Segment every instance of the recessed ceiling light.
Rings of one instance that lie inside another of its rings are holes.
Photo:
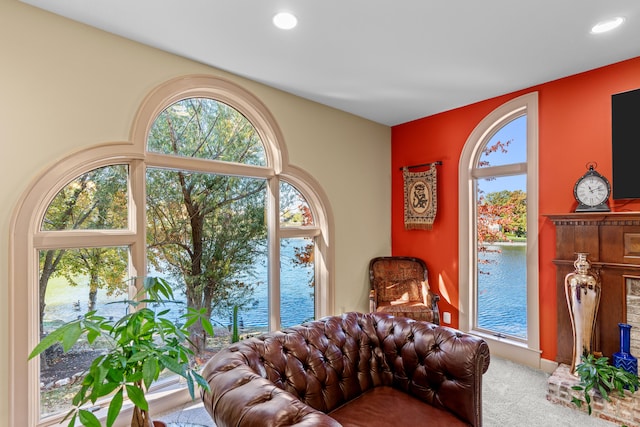
[[[288,12],[283,12],[276,14],[273,18],[273,22],[275,26],[279,28],[284,30],[288,30],[294,28],[297,24],[297,18],[292,14]]]
[[[611,19],[600,22],[593,26],[590,33],[598,34],[610,31],[616,28],[621,25],[624,21],[624,17],[616,17]]]

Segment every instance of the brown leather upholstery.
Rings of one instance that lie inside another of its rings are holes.
[[[338,421],[343,427],[387,427],[395,425],[405,425],[409,427],[415,425],[425,425],[429,427],[448,427],[469,426],[466,422],[458,418],[452,413],[422,402],[410,395],[394,388],[386,386],[380,386],[367,391],[329,414],[334,419]],[[392,422],[397,420],[401,422]]]
[[[466,425],[481,426],[481,376],[488,368],[490,356],[487,344],[481,339],[450,328],[406,318],[397,318],[384,313],[348,313],[341,316],[333,316],[235,343],[219,352],[206,364],[203,373],[212,390],[203,394],[204,405],[218,427],[307,426],[341,426],[329,413],[339,408],[344,413],[347,403],[377,387],[387,386],[413,396],[416,404],[430,404],[435,414],[447,411]],[[392,426],[399,420],[386,421]]]
[[[428,272],[425,262],[419,258],[399,256],[393,257],[378,257],[371,260],[369,265],[370,281],[370,312],[386,312],[395,316],[412,318],[416,320],[428,321],[436,324],[440,324],[438,304],[439,296],[430,290],[428,278]]]

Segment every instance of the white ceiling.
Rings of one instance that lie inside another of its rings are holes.
[[[630,0],[379,0],[21,0],[26,3],[168,52],[183,56],[386,125],[395,125],[640,55],[640,0]],[[622,27],[603,35],[590,35],[590,29],[597,21],[621,15],[627,20]],[[298,27],[288,31],[276,29],[270,20],[278,11],[291,11],[298,17]]]

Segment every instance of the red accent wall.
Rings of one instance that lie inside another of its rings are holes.
[[[555,297],[555,268],[552,262],[555,252],[555,228],[543,214],[572,212],[576,205],[573,195],[575,180],[586,171],[585,164],[595,160],[598,164],[597,170],[612,182],[611,127],[611,95],[640,87],[640,57],[632,59],[466,106],[392,127],[392,251],[394,255],[405,255],[423,258],[428,263],[430,284],[442,297],[439,310],[452,312],[452,326],[458,326],[458,163],[464,145],[471,132],[483,118],[504,103],[520,95],[534,91],[539,92],[539,236],[528,236],[539,239],[540,320],[542,357],[553,361],[556,356],[556,311],[558,302]],[[436,161],[441,159],[444,165],[438,166],[438,210],[433,229],[429,231],[405,230],[403,223],[403,185],[400,166]],[[639,199],[625,202],[609,201],[613,211],[640,211]]]

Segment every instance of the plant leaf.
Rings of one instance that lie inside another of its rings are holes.
[[[64,352],[67,352],[78,340],[81,335],[82,335],[83,331],[79,322],[74,322],[69,324],[70,327],[66,330],[63,336],[62,344]]]
[[[202,319],[202,324],[203,328],[207,334],[211,337],[215,337],[215,334],[213,326],[211,322],[208,318],[204,317]]]
[[[61,326],[47,335],[41,339],[41,341],[37,344],[29,355],[28,359],[31,359],[53,345],[58,342],[62,342],[68,330],[74,328],[78,321],[76,320]]]
[[[126,387],[128,397],[132,401],[134,405],[145,411],[148,411],[148,404],[145,398],[143,390],[138,387],[127,384]]]
[[[127,381],[132,383],[136,383],[143,380],[143,374],[141,371],[137,371],[127,375]]]
[[[192,374],[194,378],[200,387],[207,391],[210,391],[210,387],[208,382],[201,375],[194,371],[192,371]]]
[[[160,361],[166,368],[175,373],[183,377],[185,377],[185,369],[184,365],[178,362],[174,359],[164,356],[160,356]]]
[[[605,387],[599,384],[598,389],[601,395],[605,400],[610,401],[610,399],[608,395],[608,393]]]
[[[78,412],[79,418],[82,424],[86,427],[101,427],[100,421],[97,418],[92,412],[85,410],[80,409]]]
[[[127,361],[127,364],[134,364],[149,357],[149,353],[145,351],[139,351],[131,356]]]
[[[122,407],[123,401],[123,388],[120,389],[113,397],[109,406],[107,417],[107,427],[111,427],[117,418],[119,414]]]
[[[96,338],[100,336],[101,335],[100,332],[92,329],[87,333],[87,337],[89,344],[93,344],[95,342]]]
[[[159,367],[157,359],[153,357],[149,357],[143,364],[143,380],[146,388],[149,389],[150,385],[155,379],[159,371]]]
[[[97,391],[97,396],[105,396],[110,394],[117,388],[121,385],[117,382],[113,382],[109,381],[98,386],[98,385],[94,386]]]
[[[188,390],[193,401],[194,398],[195,399],[194,381],[191,375],[187,375],[186,378]]]

